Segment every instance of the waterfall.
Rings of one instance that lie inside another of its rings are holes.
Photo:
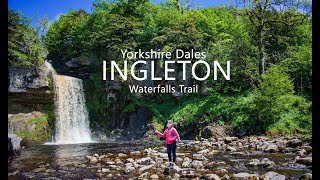
[[[85,104],[85,98],[82,80],[77,78],[66,76],[61,75],[53,74],[55,96],[54,100],[55,112],[56,121],[55,119],[55,131],[54,144],[69,144],[80,143],[91,142],[91,137],[90,133],[88,113]]]

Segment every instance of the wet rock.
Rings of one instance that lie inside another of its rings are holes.
[[[134,159],[130,158],[129,158],[125,160],[125,163],[129,163],[127,162],[132,163],[134,162]]]
[[[165,168],[165,169],[163,173],[165,175],[169,175],[169,173],[170,169],[166,167]]]
[[[195,178],[196,177],[195,173],[195,169],[187,168],[186,169],[182,169],[182,173],[181,178]]]
[[[148,170],[154,166],[155,165],[149,165],[141,167],[138,171],[140,172],[144,172],[144,171]]]
[[[293,140],[289,140],[287,143],[287,146],[290,147],[297,148],[295,147],[302,146],[302,141],[298,139],[291,139]]]
[[[250,161],[247,165],[251,167],[260,165],[260,160],[256,159],[254,159],[250,160]]]
[[[98,159],[95,157],[91,157],[90,159],[90,163],[93,164],[94,164],[98,163]]]
[[[258,174],[251,174],[244,172],[235,174],[232,175],[236,178],[234,179],[241,180],[250,180],[248,179],[253,180],[259,180]]]
[[[265,159],[261,160],[260,165],[261,165],[266,168],[271,168],[275,167],[275,163],[274,162],[269,160],[268,158],[263,158]]]
[[[19,137],[15,134],[8,134],[8,154],[11,155],[19,155],[21,151],[21,147],[20,143],[22,140],[23,139]]]
[[[220,175],[224,175],[224,174],[228,173],[228,170],[227,170],[223,168],[217,168],[216,173]]]
[[[39,173],[37,172],[42,172],[46,171],[46,168],[36,168],[34,169],[30,172]]]
[[[306,173],[302,175],[301,175],[299,179],[300,180],[312,180],[312,174],[310,173]]]
[[[301,150],[296,152],[298,155],[302,157],[303,156],[305,156],[306,152],[306,150],[302,149]]]
[[[285,176],[277,173],[273,171],[271,171],[264,174],[264,179],[267,180],[285,180],[286,178]]]
[[[173,170],[174,173],[181,173],[182,169],[178,166],[177,165],[173,166],[172,170]]]
[[[256,166],[261,166],[265,168],[271,168],[275,167],[275,163],[274,162],[269,160],[268,158],[264,158],[264,159],[260,161],[261,160],[256,159],[252,159],[247,165],[251,167]]]
[[[191,164],[192,160],[190,158],[186,157],[185,159],[184,157],[184,162],[182,163],[182,167],[187,168],[191,166]]]
[[[107,165],[114,165],[116,163],[113,161],[109,160],[104,163]]]
[[[226,149],[226,151],[232,151],[230,152],[236,151],[238,150],[234,147],[230,146],[229,145]]]
[[[119,158],[126,158],[128,156],[126,154],[120,153],[118,155]]]
[[[180,179],[180,175],[177,173],[176,173],[172,176],[176,179]]]
[[[138,163],[142,165],[150,165],[151,159],[150,157],[144,157],[146,158],[142,158],[136,161]]]
[[[193,159],[198,160],[207,160],[207,158],[202,154],[193,154]]]
[[[214,174],[206,174],[205,177],[207,180],[220,180],[220,177],[218,175]]]
[[[312,157],[307,157],[303,158],[296,158],[296,163],[303,164],[308,165],[306,166],[312,165]]]
[[[274,144],[271,144],[267,146],[264,150],[266,152],[272,153],[277,152],[278,152],[278,146]]]
[[[222,180],[230,180],[230,175],[229,177],[226,173],[221,179]]]
[[[312,152],[312,147],[310,146],[302,146],[299,148],[303,149],[308,153]]]
[[[150,173],[148,172],[144,172],[146,173],[142,173],[139,177],[139,178],[148,179],[148,178],[150,175]]]
[[[232,142],[233,141],[239,140],[238,139],[238,137],[225,137],[224,143],[226,143],[227,144]]]
[[[193,160],[191,163],[191,167],[194,168],[198,169],[203,168],[203,164],[202,161],[197,160]]]
[[[103,168],[102,167],[101,172],[106,173],[106,172],[110,172],[110,169],[107,168]]]
[[[126,166],[125,171],[126,172],[128,173],[134,170],[135,170],[135,168],[131,166]]]
[[[133,151],[129,153],[135,155],[140,155],[142,153],[139,151]]]
[[[54,169],[48,169],[44,172],[49,173],[53,173],[57,171]]]
[[[155,174],[154,174],[150,176],[150,179],[159,179],[159,176]]]
[[[197,154],[205,154],[209,153],[209,150],[207,149],[203,149],[205,150],[198,151]]]

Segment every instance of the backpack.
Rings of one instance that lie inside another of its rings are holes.
[[[173,131],[173,127],[172,127],[169,132],[172,136],[174,136]],[[180,135],[176,141],[176,143],[179,143],[181,141],[180,137]]]

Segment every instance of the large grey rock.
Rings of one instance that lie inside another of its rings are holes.
[[[203,167],[203,165],[202,161],[197,160],[193,160],[191,163],[191,167],[194,168],[199,169]]]
[[[265,180],[284,180],[287,178],[285,176],[277,173],[273,171],[269,171],[271,172],[268,172],[264,174]]]
[[[218,175],[214,174],[206,174],[205,176],[207,180],[220,180],[220,177]]]
[[[303,164],[308,165],[306,166],[312,165],[312,157],[306,157],[304,158],[298,158],[296,159],[296,163]]]
[[[232,175],[236,178],[234,179],[241,180],[246,180],[251,179],[249,180],[253,179],[251,180],[257,180],[259,179],[259,175],[257,174],[251,174],[244,172],[235,174]]]
[[[209,139],[210,138],[224,138],[226,136],[224,128],[216,123],[212,123],[208,125],[201,130],[199,134],[200,137],[203,138]]]
[[[264,149],[265,152],[269,152],[272,153],[280,151],[278,150],[278,146],[274,144],[270,144],[267,146],[268,147]]]
[[[225,137],[224,143],[225,142],[227,144],[233,142],[231,141],[235,141],[239,139],[236,137]]]
[[[184,162],[182,163],[182,167],[187,168],[189,168],[191,165],[192,160],[190,158],[186,157],[185,159],[184,157]]]
[[[312,180],[312,174],[310,173],[306,173],[304,174],[301,176],[300,176],[299,180]]]
[[[19,155],[21,151],[21,147],[20,143],[22,139],[22,138],[19,137],[15,134],[8,134],[8,151],[9,155]]]
[[[297,148],[295,147],[302,146],[302,141],[298,139],[291,139],[293,140],[289,140],[287,143],[287,146],[290,147]]]

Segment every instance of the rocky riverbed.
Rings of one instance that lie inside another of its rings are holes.
[[[199,141],[183,141],[177,145],[177,159],[176,166],[172,169],[165,169],[168,162],[164,141],[131,141],[64,145],[40,145],[22,150],[21,155],[13,159],[8,162],[9,170],[8,175],[8,179],[124,179],[237,179],[268,179],[272,180],[293,179],[312,179],[312,146],[310,142],[295,137],[271,139],[263,136],[259,137],[249,137],[241,138],[233,137],[202,139]]]

